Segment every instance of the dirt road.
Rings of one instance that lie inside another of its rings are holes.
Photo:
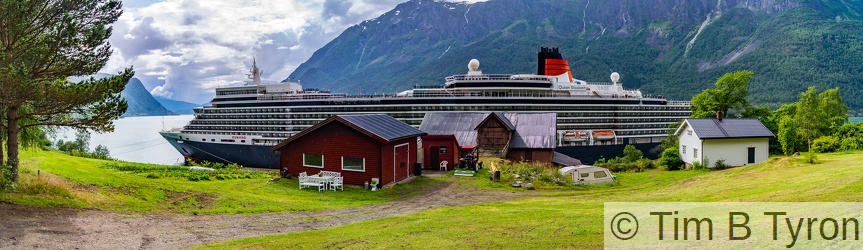
[[[244,215],[178,215],[128,214],[93,209],[37,208],[0,203],[0,249],[172,249],[189,247],[228,240],[332,227],[368,220],[417,212],[429,209],[517,199],[525,196],[525,193],[481,190],[454,182],[445,182],[425,187],[423,193],[408,198],[386,203],[347,209],[315,212],[297,212]]]

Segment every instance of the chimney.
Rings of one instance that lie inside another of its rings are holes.
[[[722,113],[721,111],[717,111],[716,114],[716,118],[718,121],[722,121]]]

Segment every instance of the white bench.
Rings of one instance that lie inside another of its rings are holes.
[[[327,188],[327,183],[331,182],[331,180],[335,178],[333,177],[328,177],[308,176],[300,176],[299,185],[300,190],[304,187],[318,187],[318,191],[321,191]]]

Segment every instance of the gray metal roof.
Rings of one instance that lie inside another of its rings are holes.
[[[486,118],[491,113],[487,112],[428,112],[424,117],[420,126],[420,130],[429,134],[454,134],[460,146],[477,146],[477,132],[474,128]]]
[[[504,113],[500,112],[495,113],[507,126],[514,128],[513,135],[510,142],[509,148],[555,148],[556,113]],[[492,113],[488,112],[431,112],[426,114],[420,126],[420,130],[429,134],[453,134],[461,146],[477,146],[477,132],[476,127]]]
[[[366,114],[362,115],[337,115],[346,121],[351,123],[358,127],[389,141],[415,136],[424,135],[425,133],[403,122],[384,114]]]
[[[554,152],[552,162],[558,164],[566,166],[577,166],[582,165],[582,162],[579,160],[566,155],[558,152]]]
[[[556,140],[556,113],[504,113],[505,117],[514,125],[515,129],[509,145],[510,148],[555,148]]]
[[[699,139],[737,138],[748,138],[771,137],[775,135],[758,120],[751,118],[727,118],[720,120],[712,118],[702,118],[698,119],[686,119],[686,123],[691,127]]]

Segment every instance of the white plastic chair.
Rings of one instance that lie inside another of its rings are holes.
[[[377,190],[377,186],[379,183],[379,178],[372,178],[371,181],[370,186],[371,184],[371,191],[375,191]]]
[[[306,172],[302,172],[298,175],[299,189],[301,189],[305,186],[304,183],[307,182],[307,176]]]
[[[336,191],[336,189],[341,189],[343,192],[343,177],[335,177],[333,181],[330,185],[330,190]]]
[[[447,167],[448,161],[442,161],[439,166],[440,170],[444,171],[448,171]]]

